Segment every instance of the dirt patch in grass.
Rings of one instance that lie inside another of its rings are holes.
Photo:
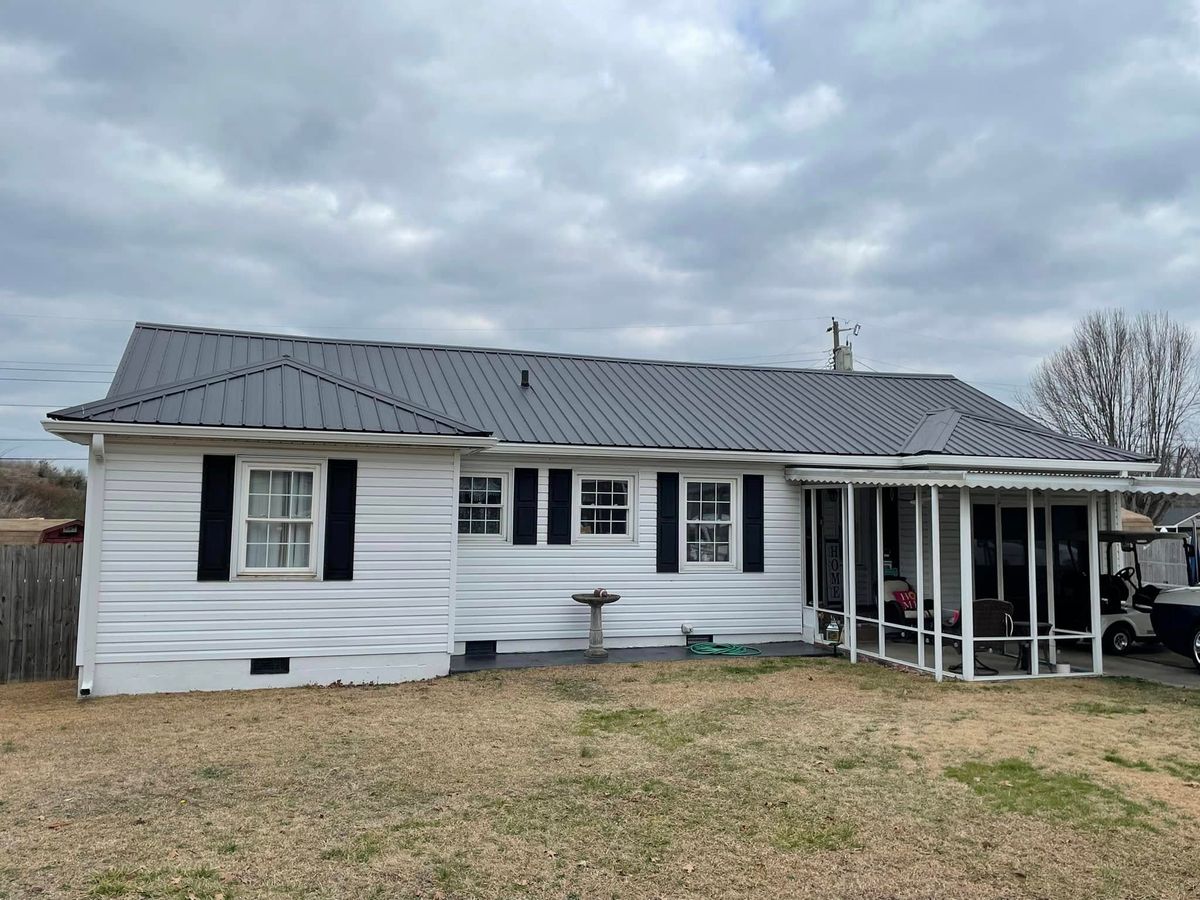
[[[749,659],[488,673],[399,686],[74,700],[70,685],[7,685],[0,695],[0,897],[247,898],[608,898],[669,897],[1079,897],[1200,894],[1193,864],[1192,824],[1200,814],[1200,769],[1194,745],[1200,714],[1197,695],[1108,680],[1023,683],[1000,690],[945,684],[887,668],[828,660]]]

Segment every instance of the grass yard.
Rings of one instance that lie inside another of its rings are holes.
[[[78,704],[66,683],[0,686],[0,897],[220,898],[549,897],[1196,897],[1200,890],[1196,851],[1200,813],[1200,693],[1108,679],[991,686],[943,685],[900,671],[828,660],[769,659],[599,666],[477,674],[412,685],[98,699]]]

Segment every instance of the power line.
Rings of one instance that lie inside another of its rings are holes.
[[[84,456],[0,456],[0,462],[88,462],[88,457]]]
[[[0,381],[30,382],[39,383],[63,383],[86,384],[105,384],[109,383],[110,379],[62,379],[40,378],[28,378],[20,377],[0,376]]]
[[[10,365],[15,366],[40,366],[44,363],[48,363],[52,365],[58,365],[52,360],[40,360],[36,361],[24,360],[0,360],[0,365],[6,366]],[[72,367],[87,367],[94,368],[98,367],[107,370],[114,370],[115,366],[108,363],[69,362],[61,365],[68,365]]]
[[[67,373],[76,374],[106,374],[116,371],[110,368],[106,369],[95,368],[89,369],[66,365],[48,365],[44,366],[22,365],[0,365],[0,371],[31,372],[43,371],[61,374]]]
[[[747,325],[759,325],[800,322],[826,318],[821,316],[779,318],[718,322],[684,323],[627,323],[616,325],[598,325],[523,327],[500,326],[489,328],[416,327],[395,328],[386,330],[449,333],[491,333],[496,331],[525,333],[542,332],[549,333],[569,331],[616,331],[642,329],[703,328],[720,328]],[[136,319],[105,317],[57,316],[42,314],[32,314],[0,312],[0,316],[35,319],[65,321],[135,323]],[[381,326],[305,323],[304,328],[358,331],[381,331]],[[296,328],[295,324],[280,325],[256,325],[254,330],[267,330]],[[179,327],[190,327],[203,330],[204,326],[183,324]]]

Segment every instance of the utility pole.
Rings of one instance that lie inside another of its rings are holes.
[[[833,333],[833,370],[838,371],[853,371],[853,356],[852,345],[848,341],[844,346],[841,342],[841,327],[839,322],[834,316],[831,326],[827,329],[827,333]],[[860,326],[856,324],[853,328],[853,334],[857,335]]]

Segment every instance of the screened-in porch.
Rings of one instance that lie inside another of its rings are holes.
[[[861,656],[909,666],[941,678],[996,679],[1079,676],[1103,673],[1100,575],[1113,565],[1103,557],[1098,533],[1119,526],[1119,491],[1131,489],[1129,478],[964,472],[826,471],[788,469],[788,478],[801,484],[806,601],[818,640],[836,642],[855,661]]]

